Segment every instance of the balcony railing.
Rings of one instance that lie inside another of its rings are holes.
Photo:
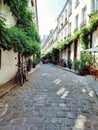
[[[86,25],[86,20],[83,20],[80,25],[80,27],[84,27],[82,26]]]

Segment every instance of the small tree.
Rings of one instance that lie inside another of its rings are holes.
[[[83,75],[86,74],[88,74],[89,70],[89,66],[92,65],[94,65],[94,58],[95,60],[94,56],[89,53],[83,52],[82,52],[80,56],[80,58],[78,61],[77,58],[74,62],[74,68],[76,71],[77,69],[79,73]]]
[[[74,63],[73,61],[75,71],[79,69],[80,61],[81,60],[75,59]]]

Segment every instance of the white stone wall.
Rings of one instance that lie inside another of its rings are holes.
[[[3,49],[1,49],[1,61],[0,76],[0,85],[1,85],[12,79],[15,75],[17,70],[17,67],[15,66],[17,62],[17,53],[14,53],[13,50],[9,51],[3,51]],[[1,9],[0,10],[1,15],[3,15],[6,19],[7,20],[6,23],[7,26],[10,27],[16,24],[16,21],[14,16],[12,16],[12,12],[11,14],[9,7],[7,5],[3,5]]]
[[[2,14],[6,19],[6,25],[9,27],[14,26],[16,24],[16,20],[14,16],[13,17],[9,7],[6,5],[5,4],[2,8]]]
[[[17,53],[15,53],[11,50],[12,51],[5,51],[1,50],[1,62],[0,77],[0,85],[4,84],[5,83],[11,79],[15,76],[17,69],[17,65],[16,67],[17,61]]]

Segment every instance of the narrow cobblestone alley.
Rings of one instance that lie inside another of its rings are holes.
[[[45,65],[41,65],[40,69],[35,72],[30,76],[30,80],[23,85],[22,87],[18,86],[11,91],[2,98],[0,100],[0,130],[98,130],[98,112],[95,108],[96,103],[95,101],[97,100],[95,95],[92,90],[91,93],[88,92],[86,83],[85,82],[84,77],[76,75],[76,74],[57,68],[52,65],[48,64],[43,64]]]

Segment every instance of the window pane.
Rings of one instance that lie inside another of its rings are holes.
[[[86,7],[83,9],[83,21],[85,21],[87,16],[87,12]]]
[[[96,0],[96,10],[98,10],[98,0]]]

